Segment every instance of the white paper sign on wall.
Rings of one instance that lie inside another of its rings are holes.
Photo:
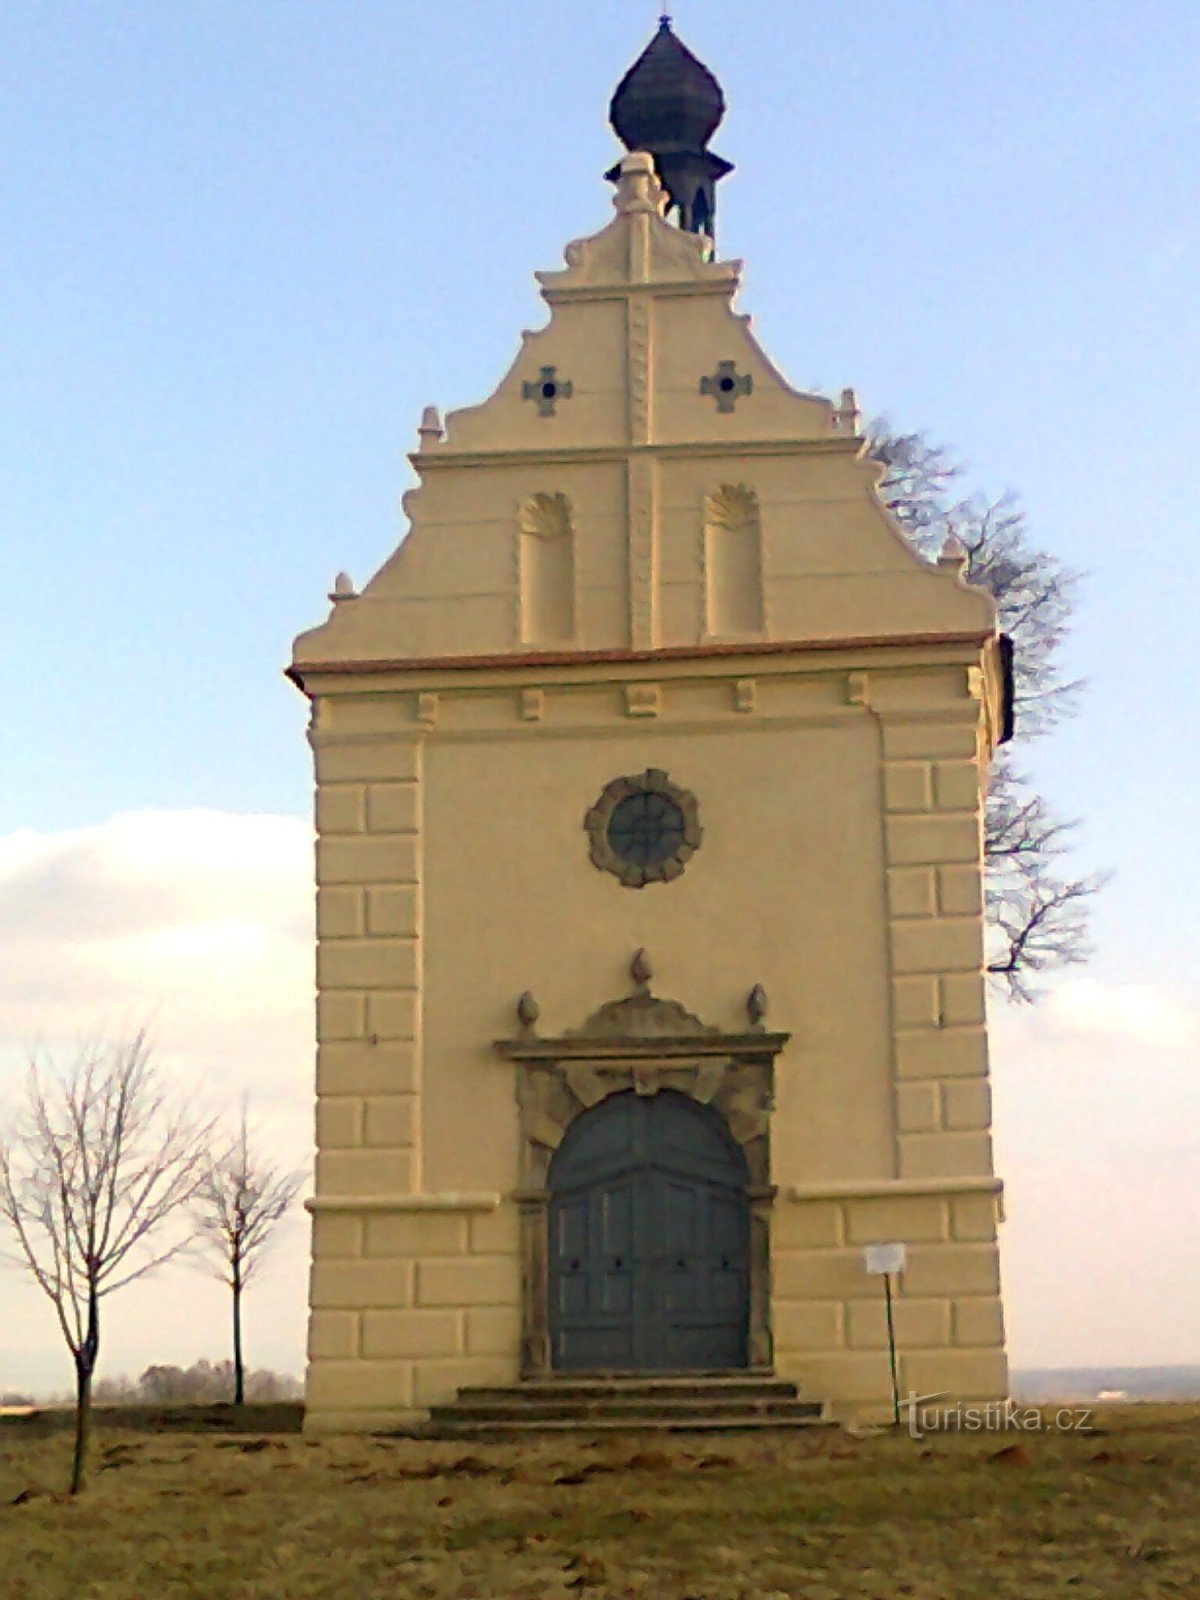
[[[885,1243],[866,1246],[864,1250],[864,1259],[867,1272],[872,1275],[886,1275],[903,1273],[906,1267],[906,1247],[904,1243]]]

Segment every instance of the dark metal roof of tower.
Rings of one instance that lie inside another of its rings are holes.
[[[664,17],[654,38],[618,86],[610,106],[610,123],[627,149],[658,151],[686,149],[702,152],[725,116],[724,94],[715,76],[674,35],[668,18]]]

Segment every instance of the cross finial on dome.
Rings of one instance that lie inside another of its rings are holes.
[[[725,114],[725,100],[721,86],[710,70],[692,54],[672,30],[670,13],[663,7],[657,33],[619,84],[610,106],[610,123],[628,151],[646,151],[653,156],[657,169],[681,228],[714,238],[715,184],[733,167],[707,148]],[[620,175],[619,164],[607,174],[615,182]]]

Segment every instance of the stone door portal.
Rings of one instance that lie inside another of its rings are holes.
[[[767,996],[757,984],[745,1000],[749,1027],[731,1033],[706,1024],[679,1003],[652,994],[645,951],[638,951],[631,966],[634,993],[600,1007],[581,1027],[556,1038],[538,1035],[539,1006],[529,992],[518,1002],[519,1035],[494,1042],[499,1056],[515,1065],[521,1136],[519,1188],[522,1292],[521,1374],[535,1380],[560,1371],[689,1371],[737,1368],[771,1371],[770,1294],[770,1131],[774,1062],[790,1035],[764,1029]]]
[[[574,1122],[550,1166],[549,1324],[552,1367],[561,1371],[711,1371],[746,1367],[749,1314],[749,1176],[745,1160],[716,1113],[679,1093],[665,1091],[648,1098],[629,1092],[612,1095]]]

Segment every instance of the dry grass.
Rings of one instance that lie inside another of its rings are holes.
[[[398,1600],[496,1600],[500,1597],[679,1600],[1021,1597],[1200,1596],[1200,1407],[1128,1406],[1099,1413],[1096,1433],[856,1438],[832,1429],[766,1437],[657,1438],[472,1446],[377,1439],[305,1441],[287,1407],[251,1413],[249,1433],[230,1431],[228,1412],[152,1413],[106,1418],[98,1434],[97,1471],[88,1495],[73,1503],[58,1495],[67,1467],[67,1441],[57,1418],[0,1421],[0,1595],[9,1600]]]

